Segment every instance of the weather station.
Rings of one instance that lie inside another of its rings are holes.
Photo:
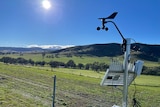
[[[128,105],[128,88],[129,86],[136,77],[141,74],[144,62],[140,60],[138,60],[133,63],[130,62],[130,60],[131,54],[130,56],[131,39],[129,38],[124,38],[124,37],[115,23],[115,22],[112,21],[118,13],[119,12],[115,12],[109,16],[105,18],[97,18],[100,19],[102,23],[102,27],[97,27],[97,30],[104,30],[108,31],[108,27],[104,26],[108,23],[112,23],[115,26],[121,37],[123,41],[122,48],[124,52],[124,58],[122,62],[121,62],[117,60],[112,60],[110,66],[109,64],[109,68],[107,69],[105,74],[100,84],[102,86],[121,86],[123,87],[122,92],[123,96],[122,103],[122,107],[127,107]],[[140,106],[135,100],[135,105],[134,103],[133,107],[140,107]],[[115,104],[111,107],[121,107],[117,105]]]

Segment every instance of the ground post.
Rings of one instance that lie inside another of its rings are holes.
[[[55,107],[55,98],[56,86],[56,75],[54,75],[53,80],[53,93],[52,97],[53,99],[52,103],[52,107]]]

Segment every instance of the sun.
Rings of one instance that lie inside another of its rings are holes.
[[[48,0],[43,0],[42,2],[42,6],[43,8],[48,10],[49,9],[51,8],[51,2]]]

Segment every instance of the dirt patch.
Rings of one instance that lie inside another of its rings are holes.
[[[56,102],[56,106],[71,107],[111,107],[113,104],[113,102],[108,102],[107,99],[101,96],[96,96],[88,94],[74,92],[63,90],[59,91],[61,90],[57,90]]]

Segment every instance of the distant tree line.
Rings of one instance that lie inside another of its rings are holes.
[[[149,67],[143,66],[143,68],[142,72],[143,70],[142,74],[149,75],[155,75],[160,76],[160,66],[156,67]]]
[[[27,60],[23,58],[16,58],[6,57],[2,57],[0,60],[0,62],[2,62],[10,64],[17,64],[28,65],[26,64],[34,65],[36,63],[34,61],[30,59],[28,60]]]
[[[95,62],[91,63],[84,64],[80,63],[76,64],[73,60],[69,60],[67,63],[56,61],[44,62],[46,61],[34,61],[31,59],[28,60],[23,58],[16,58],[6,57],[2,57],[0,60],[0,62],[11,64],[19,64],[24,65],[41,66],[45,66],[47,64],[52,68],[60,68],[58,67],[69,68],[77,69],[92,70],[97,72],[101,71],[105,71],[108,67],[108,65],[104,63]]]
[[[106,69],[110,66],[104,63],[95,62],[91,63],[84,64],[80,63],[76,64],[73,60],[69,60],[67,63],[56,61],[44,62],[46,61],[34,61],[31,59],[27,60],[23,58],[16,58],[6,57],[2,57],[0,60],[0,62],[11,64],[18,64],[25,65],[38,66],[42,66],[42,67],[46,65],[48,65],[52,68],[60,68],[58,67],[65,68],[81,69],[88,70],[92,70],[97,72],[102,71],[106,71]],[[160,76],[160,67],[151,67],[143,66],[142,74],[149,75],[155,75]]]

